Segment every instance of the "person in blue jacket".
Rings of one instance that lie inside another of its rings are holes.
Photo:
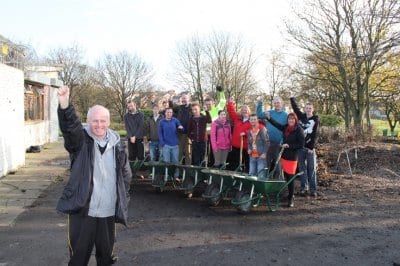
[[[158,130],[159,138],[159,144],[162,149],[162,157],[164,162],[173,163],[179,163],[179,145],[178,130],[183,130],[183,126],[181,125],[180,121],[173,116],[173,108],[167,108],[165,112],[165,117],[160,122]],[[179,172],[176,172],[174,177],[178,177]]]
[[[280,152],[283,136],[281,131],[271,123],[267,121],[266,126],[269,135],[270,145],[267,154],[266,158],[267,162],[267,168],[271,170],[276,166],[277,167],[274,173],[274,178],[279,178],[281,171],[281,162],[277,161],[279,152]],[[269,112],[270,116],[277,122],[282,125],[287,125],[287,112],[283,110],[282,101],[279,97],[275,97],[273,101],[274,108],[270,110],[263,111],[263,103],[260,97],[257,98],[256,114],[259,119],[266,119],[266,112]]]

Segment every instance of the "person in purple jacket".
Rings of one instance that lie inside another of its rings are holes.
[[[179,121],[179,120],[173,117],[173,112],[172,108],[167,108],[165,114],[165,118],[161,120],[159,126],[158,130],[159,138],[159,144],[162,149],[162,157],[164,162],[173,163],[179,163],[179,147],[178,130],[183,130],[183,127]],[[180,172],[176,172],[174,177],[178,177],[179,173]]]

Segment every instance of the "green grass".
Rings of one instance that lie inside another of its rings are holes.
[[[117,133],[122,137],[126,137],[127,132],[125,131],[127,130],[116,130]]]
[[[382,136],[383,134],[383,130],[387,129],[389,137],[390,135],[390,130],[389,123],[386,121],[388,120],[371,119],[371,121],[373,128],[374,135],[378,136]],[[394,130],[395,136],[398,136],[400,131],[400,126],[398,122]]]

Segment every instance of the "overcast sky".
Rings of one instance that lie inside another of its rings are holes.
[[[245,42],[254,49],[255,55],[263,57],[272,49],[276,49],[285,45],[281,34],[284,30],[283,20],[291,15],[288,0],[280,0],[276,1],[260,0],[241,1],[233,0],[204,0],[200,1],[186,0],[80,0],[0,0],[1,4],[0,26],[0,34],[7,38],[18,42],[29,43],[37,50],[40,55],[44,55],[52,48],[71,46],[72,42],[78,44],[86,51],[85,63],[93,64],[105,53],[111,53],[121,50],[139,54],[146,62],[151,64],[156,73],[156,84],[169,88],[171,84],[166,79],[177,42],[185,39],[195,34],[206,34],[216,31],[223,31],[234,34],[240,34]],[[260,59],[260,64],[257,69],[258,80],[262,78],[265,67]]]

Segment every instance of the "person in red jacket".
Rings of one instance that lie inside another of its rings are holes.
[[[247,105],[243,105],[240,110],[240,114],[236,112],[236,105],[234,100],[231,97],[227,105],[227,111],[231,120],[233,124],[232,141],[232,149],[228,156],[228,169],[235,170],[244,162],[244,169],[240,169],[244,172],[249,172],[249,156],[247,152],[247,133],[252,127],[249,120],[250,114],[250,109]],[[242,157],[243,162],[239,162],[241,157]],[[240,156],[240,150],[242,150],[242,154]]]

